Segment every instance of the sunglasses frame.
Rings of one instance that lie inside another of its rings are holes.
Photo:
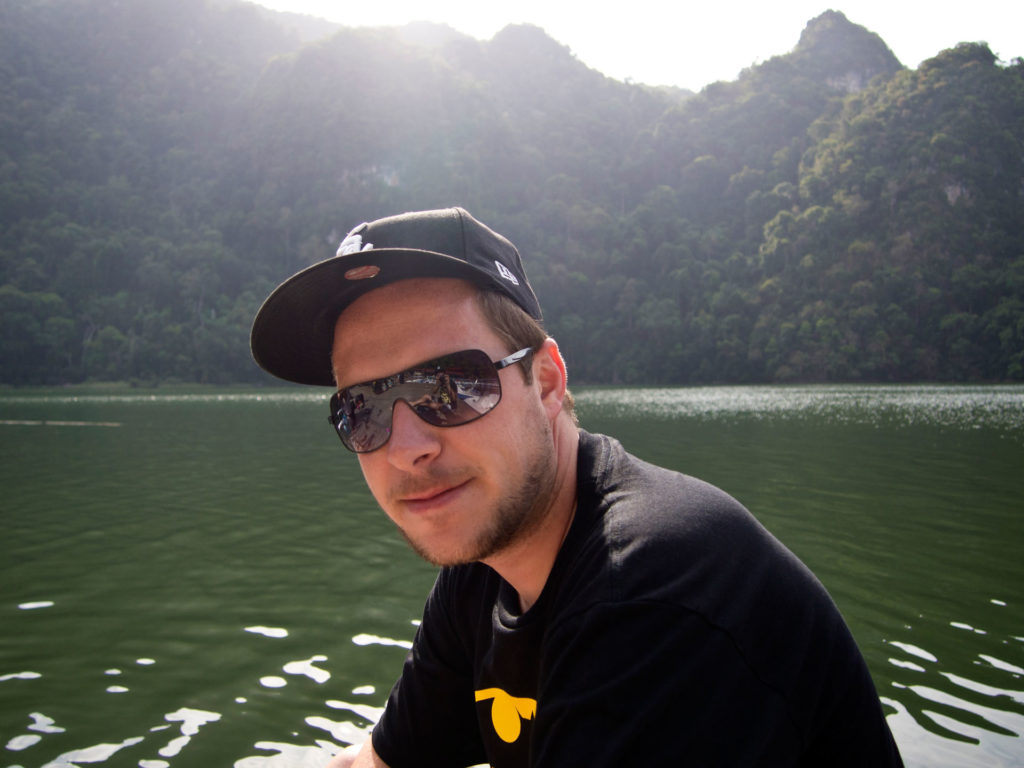
[[[500,403],[502,394],[499,372],[503,369],[528,359],[536,349],[532,347],[526,347],[494,362],[486,353],[478,349],[466,349],[441,355],[387,376],[346,386],[336,391],[330,398],[330,412],[328,420],[344,446],[349,450],[357,454],[374,452],[388,443],[391,437],[394,405],[400,401],[405,402],[416,415],[431,426],[451,428],[470,423],[490,413]],[[360,449],[355,447],[351,433],[345,431],[340,402],[344,393],[356,388],[365,388],[372,391],[387,383],[386,389],[378,396],[384,399],[383,392],[394,387],[412,373],[433,368],[435,377],[442,374],[453,375],[439,363],[443,360],[465,354],[478,355],[493,367],[497,398],[487,410],[455,423],[436,423],[428,419],[425,413],[419,410],[404,397],[394,396],[390,402],[389,420],[382,442],[370,448]]]

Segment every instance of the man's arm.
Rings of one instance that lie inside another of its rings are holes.
[[[387,764],[378,756],[373,747],[372,740],[368,738],[362,745],[353,745],[343,750],[334,756],[324,768],[388,768]]]

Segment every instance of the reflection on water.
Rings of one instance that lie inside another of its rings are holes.
[[[149,730],[156,733],[169,730],[174,725],[180,723],[177,735],[173,735],[156,753],[162,758],[177,757],[197,733],[202,726],[220,719],[219,713],[182,708],[165,716],[166,724],[155,726]],[[44,768],[73,768],[80,763],[97,763],[106,762],[117,752],[143,743],[147,737],[138,736],[128,738],[118,743],[104,743],[71,750],[46,763]],[[47,734],[65,733],[65,729],[54,724],[54,720],[39,713],[31,713],[32,722],[26,730]],[[19,752],[37,744],[43,737],[34,733],[14,737],[7,744],[7,750]],[[163,759],[155,760],[142,759],[137,763],[142,768],[166,768],[171,764]]]
[[[362,741],[376,720],[412,637],[434,571],[408,553],[363,486],[357,467],[324,423],[325,393],[291,390],[267,392],[131,393],[0,392],[0,521],[0,765],[15,768],[234,766],[238,768],[320,768],[341,746]],[[712,481],[739,498],[817,572],[835,598],[865,653],[908,767],[1024,766],[1024,523],[1020,501],[1024,446],[1024,387],[857,387],[797,386],[672,389],[583,389],[576,392],[584,427],[618,436],[636,454]]]
[[[946,768],[961,768],[965,766],[1019,766],[1024,764],[1024,749],[1020,743],[1024,732],[1024,667],[1020,666],[1024,652],[1024,637],[989,630],[960,621],[950,621],[940,639],[949,650],[939,656],[908,641],[890,640],[890,664],[898,670],[893,683],[893,695],[882,700],[897,713],[889,718],[908,764]],[[998,625],[1000,617],[996,613],[1011,606],[1006,600],[991,598],[988,606]],[[914,637],[913,627],[906,627],[905,637]]]
[[[131,763],[143,768],[170,768],[173,758],[181,757],[188,766],[187,748],[203,727],[221,721],[223,713],[185,707],[181,707],[164,715],[161,722],[148,728],[146,734],[131,736],[115,743],[101,743],[73,748],[42,764],[43,768],[76,768],[81,764],[108,763],[120,753],[131,752]],[[243,757],[234,761],[235,768],[319,768],[342,746],[363,742],[383,711],[383,707],[365,703],[345,701],[329,698],[321,703],[326,709],[344,713],[339,721],[321,714],[305,716],[305,724],[326,733],[331,739],[317,739],[314,745],[267,741],[257,741],[253,746],[260,754]],[[68,732],[54,718],[39,712],[29,712],[23,733],[11,736],[4,745],[7,752],[30,755],[29,750],[38,745],[48,736]],[[317,654],[309,658],[286,662],[281,669],[287,676],[304,677],[322,685],[331,678],[330,672],[316,665],[329,660],[327,654]],[[406,648],[411,647],[410,641],[361,634],[351,640],[354,646],[382,645]],[[288,630],[282,628],[248,627],[244,630],[275,639],[286,635]],[[30,671],[0,676],[0,682],[40,679],[42,675]],[[370,696],[377,693],[374,685],[354,687],[352,696]],[[260,680],[274,679],[281,682],[270,687],[285,687],[290,681],[284,677],[266,676]],[[248,697],[238,695],[233,702],[240,705],[248,703]],[[135,663],[145,666],[157,663],[151,659],[140,659]],[[104,675],[121,675],[123,670],[111,668]],[[102,701],[94,700],[89,705],[102,707]],[[145,687],[139,687],[138,694],[146,695]],[[105,689],[109,693],[120,687],[112,686]],[[20,764],[8,768],[21,768]],[[9,723],[16,730],[17,724]]]
[[[1024,386],[863,386],[859,387],[816,385],[775,387],[755,386],[645,389],[613,388],[589,389],[579,393],[578,400],[584,409],[592,407],[606,415],[626,418],[655,417],[676,419],[738,417],[768,419],[781,416],[806,419],[823,419],[835,423],[852,421],[870,423],[889,421],[896,424],[926,424],[966,428],[995,427],[1014,434],[1020,440],[1024,424]]]

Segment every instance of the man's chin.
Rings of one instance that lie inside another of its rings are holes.
[[[410,548],[421,558],[432,565],[439,567],[447,567],[468,564],[476,561],[482,558],[473,556],[477,553],[437,545],[433,545],[411,536],[405,531],[400,529],[402,534]]]
[[[437,567],[447,567],[465,565],[485,560],[511,545],[516,537],[505,532],[501,535],[483,536],[474,541],[469,541],[458,544],[449,543],[445,544],[427,542],[420,538],[411,536],[404,530],[400,529],[403,537],[414,552],[425,561]]]

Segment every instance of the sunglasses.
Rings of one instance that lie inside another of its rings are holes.
[[[496,407],[502,397],[498,371],[528,358],[534,349],[527,347],[497,361],[492,361],[484,351],[472,349],[455,352],[419,364],[390,376],[344,387],[331,397],[329,420],[347,449],[357,453],[368,453],[385,445],[391,436],[394,404],[401,399],[426,423],[439,427],[459,426],[478,419]]]

